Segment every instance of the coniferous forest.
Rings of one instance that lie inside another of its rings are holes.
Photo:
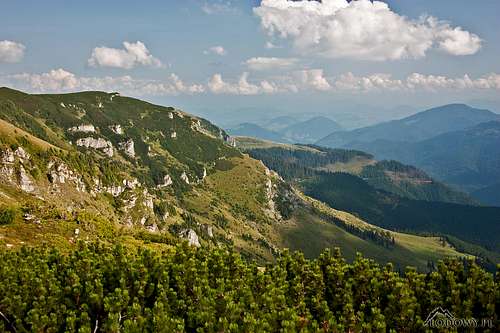
[[[424,326],[427,315],[437,307],[448,309],[458,318],[490,318],[494,326],[481,329],[490,332],[499,331],[498,318],[500,311],[500,272],[495,276],[483,270],[471,262],[452,260],[438,263],[433,273],[421,274],[410,268],[403,272],[395,272],[391,265],[381,266],[359,255],[353,263],[344,262],[339,251],[327,251],[314,260],[305,259],[300,253],[284,252],[275,263],[262,267],[255,263],[245,261],[236,253],[221,249],[201,250],[182,244],[168,252],[160,253],[142,249],[133,252],[121,246],[113,247],[96,243],[86,244],[81,243],[74,252],[64,254],[55,249],[25,248],[19,251],[5,251],[0,254],[2,263],[0,275],[4,287],[0,291],[0,331],[13,332],[387,332],[423,332],[430,329]]]

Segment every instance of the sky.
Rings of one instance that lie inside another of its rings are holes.
[[[401,0],[397,1],[341,0],[307,1],[275,0],[183,0],[143,1],[3,0],[0,5],[0,85],[35,93],[55,93],[91,90],[115,91],[164,105],[172,105],[206,117],[223,126],[230,126],[245,121],[263,121],[279,115],[292,115],[299,118],[326,115],[350,128],[403,116],[429,107],[452,103],[466,103],[500,112],[500,22],[497,17],[500,12],[500,0]]]

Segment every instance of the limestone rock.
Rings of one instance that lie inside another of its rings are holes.
[[[183,230],[180,234],[181,238],[185,239],[187,240],[189,245],[191,246],[200,247],[201,245],[199,241],[199,238],[195,231],[192,229],[185,229],[187,230]]]
[[[82,125],[75,126],[68,129],[69,132],[75,132],[90,133],[94,133],[96,132],[95,127],[91,124],[80,124]]]
[[[110,130],[116,134],[121,135],[125,134],[124,133],[124,131],[120,124],[117,124],[109,126]]]
[[[14,155],[18,157],[20,159],[25,161],[30,160],[30,156],[22,147],[18,147],[14,152]]]
[[[128,140],[119,144],[119,147],[124,151],[126,155],[132,158],[136,157],[135,156],[135,151],[134,142],[132,139],[128,139]]]
[[[19,185],[21,189],[22,190],[29,193],[34,192],[35,188],[33,183],[31,179],[22,165],[20,167],[18,177],[19,175]]]
[[[114,154],[114,150],[111,142],[101,138],[96,139],[92,137],[88,137],[84,138],[81,138],[77,140],[76,145],[81,147],[92,148],[100,150],[102,150],[107,156],[112,157]]]
[[[186,173],[187,172],[183,172],[181,176],[181,180],[183,180],[186,184],[190,184],[189,178]]]
[[[156,186],[159,188],[162,188],[167,187],[173,184],[171,177],[168,174],[163,177],[163,183]]]

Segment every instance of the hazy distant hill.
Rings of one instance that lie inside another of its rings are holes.
[[[296,123],[287,127],[280,131],[281,134],[291,142],[302,143],[313,143],[327,135],[333,132],[337,131],[342,130],[342,127],[336,122],[331,119],[324,117],[318,116],[302,122]]]
[[[234,136],[240,136],[253,137],[271,141],[280,142],[288,142],[280,133],[267,129],[255,124],[251,123],[243,123],[235,127],[228,129],[228,133]]]
[[[289,143],[314,143],[319,139],[332,132],[341,130],[342,128],[338,123],[326,117],[314,117],[305,121],[299,121],[292,117],[284,116],[275,118],[265,123],[259,125],[252,123],[243,123],[235,127],[228,129],[229,133],[236,136],[252,137],[271,141]]]
[[[415,142],[425,140],[444,133],[460,130],[485,122],[495,120],[500,120],[500,115],[487,110],[476,109],[463,104],[450,104],[418,113],[409,117],[351,131],[335,132],[319,140],[316,144],[327,147],[353,147],[358,144],[380,140],[387,140],[395,142]]]
[[[420,167],[439,179],[459,187],[470,192],[478,191],[483,188],[500,183],[500,121],[490,121],[467,129],[439,135],[430,139],[415,143],[404,143],[379,140],[371,143],[353,144],[355,148],[366,150],[382,159],[394,159]],[[475,197],[487,204],[495,203],[495,192],[486,190],[477,192]]]
[[[276,117],[269,120],[259,122],[258,125],[269,130],[278,132],[290,126],[300,122],[301,121],[295,118],[296,117],[288,116],[278,116],[280,117]]]

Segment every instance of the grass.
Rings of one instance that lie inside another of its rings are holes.
[[[52,148],[53,149],[59,150],[61,149],[43,140],[38,138],[23,130],[9,123],[4,120],[0,119],[0,137],[12,139],[16,141],[20,138],[26,139],[38,148],[45,151]]]

